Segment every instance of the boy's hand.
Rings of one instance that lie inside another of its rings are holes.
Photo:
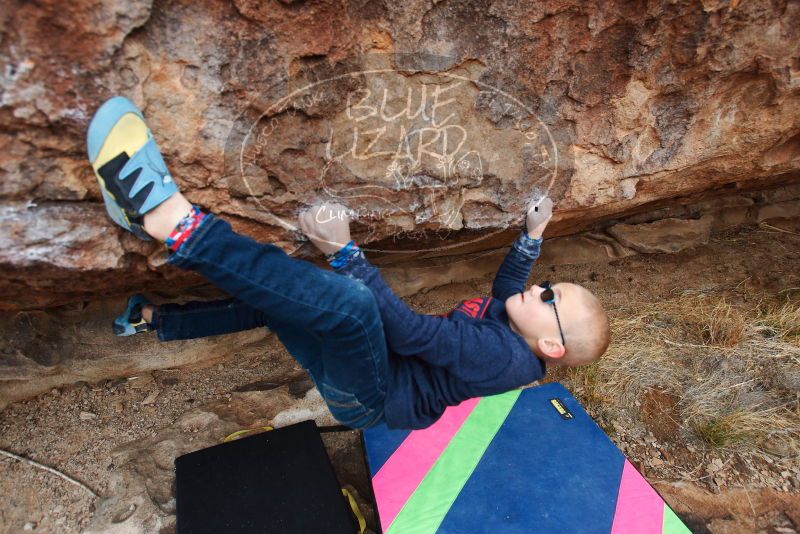
[[[325,204],[315,206],[300,215],[299,220],[299,226],[315,246],[326,255],[334,253],[346,245],[351,239],[349,225],[350,219],[348,209],[340,204]]]
[[[538,206],[536,201],[529,206],[527,216],[527,229],[529,237],[536,239],[541,237],[552,215],[553,202],[549,197],[545,197],[538,201]]]

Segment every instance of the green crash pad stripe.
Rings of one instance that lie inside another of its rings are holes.
[[[522,390],[513,390],[499,395],[483,398],[477,405],[436,462],[406,503],[387,530],[386,534],[434,533],[442,521],[511,410]]]
[[[668,505],[664,504],[663,525],[662,530],[662,534],[691,534],[691,532],[677,516],[674,512]]]

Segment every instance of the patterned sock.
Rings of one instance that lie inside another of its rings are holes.
[[[199,206],[194,205],[189,213],[181,219],[166,239],[165,244],[169,250],[175,253],[197,227],[199,227],[206,215]]]

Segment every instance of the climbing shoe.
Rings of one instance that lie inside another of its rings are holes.
[[[125,311],[113,320],[112,327],[114,334],[118,336],[129,336],[138,333],[152,331],[151,325],[144,320],[142,313],[142,306],[153,304],[141,294],[135,294],[128,299]]]
[[[116,223],[144,240],[152,239],[143,229],[143,216],[173,195],[178,189],[167,169],[152,133],[147,126],[141,113],[133,103],[124,97],[117,96],[106,101],[97,111],[92,119],[87,132],[87,146],[88,156],[98,180],[108,214]]]

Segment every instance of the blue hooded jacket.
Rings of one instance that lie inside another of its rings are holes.
[[[505,299],[524,290],[532,267],[540,252],[541,239],[532,239],[523,231],[510,249],[495,277],[492,289],[492,296],[465,301],[445,316],[417,314],[392,292],[381,276],[379,270],[368,262],[362,253],[356,254],[336,270],[365,284],[374,294],[381,314],[388,351],[390,372],[385,403],[385,418],[389,428],[424,428],[435,422],[448,406],[456,405],[469,398],[496,394],[526,385],[543,377],[546,371],[544,362],[533,353],[525,340],[511,329],[505,307]]]

